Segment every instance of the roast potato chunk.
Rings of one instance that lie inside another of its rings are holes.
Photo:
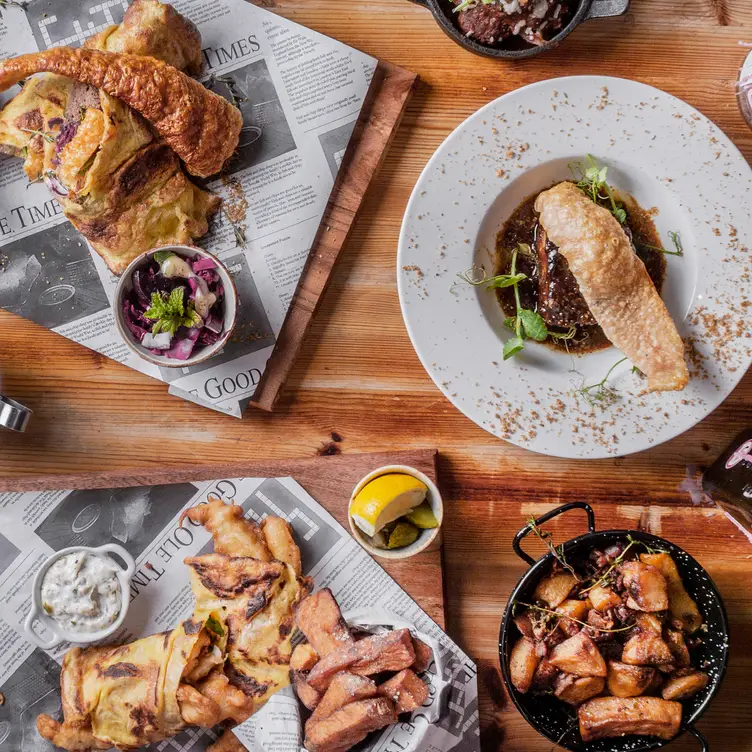
[[[607,666],[594,641],[583,631],[556,646],[551,653],[549,660],[552,665],[566,673],[582,676],[588,676],[607,677]]]
[[[653,697],[620,698],[616,697],[599,697],[590,700],[579,707],[578,714],[580,732],[583,740],[587,742],[607,737],[616,737],[628,734],[653,735],[668,741],[677,735],[681,723],[682,707],[680,703]]]
[[[550,687],[555,679],[560,673],[558,669],[554,666],[545,658],[543,658],[538,665],[534,674],[532,686],[538,689],[545,689]]]
[[[674,658],[669,647],[661,637],[651,632],[640,631],[629,639],[625,644],[622,655],[622,662],[631,665],[646,665],[659,666],[673,663]]]
[[[621,605],[622,600],[612,589],[597,585],[588,590],[588,597],[594,608],[599,611],[604,611],[609,608]]]
[[[539,658],[536,651],[535,643],[527,637],[522,637],[515,644],[512,649],[510,656],[510,676],[512,683],[519,692],[524,694],[529,690],[539,662]]]
[[[580,631],[581,626],[571,619],[574,619],[584,622],[587,618],[587,613],[593,607],[589,600],[581,601],[583,600],[567,599],[556,608],[556,613],[563,615],[558,624],[559,628],[568,636],[572,636]]]
[[[681,668],[690,666],[690,654],[682,633],[677,630],[667,629],[664,638],[674,656],[674,660],[677,666]]]
[[[655,567],[641,561],[629,561],[621,565],[621,569],[624,585],[629,595],[626,604],[629,608],[645,612],[663,611],[669,608],[668,590],[667,581],[663,574]]]
[[[687,671],[686,673],[676,674],[670,677],[664,685],[661,693],[664,700],[682,700],[691,697],[706,687],[710,680],[709,674],[699,671]]]
[[[541,580],[534,591],[533,598],[544,602],[551,608],[555,608],[565,601],[574,587],[577,581],[571,573],[567,572],[560,572],[551,574]]]
[[[655,614],[647,613],[643,613],[638,615],[635,621],[642,631],[652,633],[661,636],[663,632],[663,626],[661,621]]]
[[[675,563],[669,554],[664,553],[640,555],[641,561],[658,569],[663,575],[667,582],[668,591],[669,607],[672,618],[681,623],[683,630],[689,634],[693,634],[704,622],[696,604],[686,591]]]
[[[640,696],[652,685],[657,673],[654,668],[641,666],[630,665],[617,661],[611,660],[608,664],[608,672],[607,683],[610,694],[621,698]]]
[[[554,693],[557,698],[574,706],[577,706],[601,693],[605,685],[605,680],[601,677],[590,676],[588,677],[577,677],[567,674],[561,674],[556,681],[556,687]]]

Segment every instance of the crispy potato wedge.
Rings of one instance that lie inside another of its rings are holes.
[[[558,606],[555,610],[565,618],[560,619],[558,626],[567,636],[572,636],[581,630],[579,625],[571,619],[576,619],[580,621],[585,621],[589,610],[593,607],[589,600],[584,600],[567,599]]]
[[[530,611],[525,611],[525,612],[514,617],[513,621],[522,635],[523,636],[533,640],[535,639],[533,624]]]
[[[510,679],[515,688],[522,694],[526,693],[530,688],[539,662],[539,658],[536,651],[535,643],[527,637],[522,637],[516,642],[511,651],[509,664],[510,670]]]
[[[309,671],[315,666],[319,659],[318,653],[314,650],[312,646],[307,643],[300,643],[293,651],[290,661],[290,669],[294,671]]]
[[[556,608],[567,598],[574,587],[577,581],[571,573],[567,572],[560,572],[551,574],[543,578],[538,584],[533,595],[533,599],[543,601],[551,608]]]
[[[661,693],[664,700],[683,700],[693,696],[703,689],[708,685],[710,678],[707,673],[699,671],[691,671],[671,676],[665,683]]]
[[[588,590],[588,596],[593,608],[599,611],[604,611],[609,608],[621,605],[622,601],[619,595],[609,588],[597,585]]]
[[[573,706],[577,706],[601,693],[605,685],[605,679],[601,677],[573,677],[572,675],[562,674],[556,684],[555,696],[561,700]]]
[[[673,663],[674,657],[669,647],[661,637],[651,632],[640,631],[634,635],[625,643],[622,655],[622,662],[631,665],[646,666],[644,665],[661,666]]]
[[[560,673],[558,669],[554,666],[545,658],[540,660],[533,678],[532,687],[539,689],[544,689],[549,688]]]
[[[642,631],[662,636],[663,630],[663,626],[661,621],[656,614],[648,613],[641,613],[636,618],[635,623],[639,626]]]
[[[583,631],[559,644],[552,651],[549,658],[550,663],[566,673],[582,676],[588,676],[607,677],[607,666],[594,641]]]
[[[658,569],[663,575],[667,582],[668,590],[669,607],[672,617],[680,622],[683,630],[689,634],[693,634],[703,624],[703,619],[695,602],[689,595],[685,588],[675,563],[670,555],[666,553],[640,554],[641,561]]]
[[[654,612],[667,610],[669,605],[667,580],[659,569],[642,561],[627,561],[621,565],[620,569],[625,587],[629,595],[626,604],[629,608],[645,612]]]
[[[634,697],[642,695],[652,685],[657,673],[655,669],[650,667],[631,665],[612,660],[608,664],[608,672],[607,683],[610,694],[617,697]]]
[[[653,697],[620,698],[615,697],[599,697],[585,702],[578,710],[579,727],[583,741],[587,742],[607,737],[615,737],[629,734],[652,735],[668,740],[676,736],[680,727],[682,715],[682,707],[680,703]]]

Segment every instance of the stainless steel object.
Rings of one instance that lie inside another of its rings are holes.
[[[33,413],[33,411],[21,404],[0,394],[0,426],[13,431],[20,432],[24,432]]]

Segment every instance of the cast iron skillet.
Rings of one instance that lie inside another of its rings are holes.
[[[457,43],[473,53],[483,56],[500,59],[519,59],[532,57],[555,47],[585,20],[624,15],[629,8],[630,0],[580,0],[576,11],[568,24],[554,38],[539,46],[526,46],[520,49],[507,49],[482,44],[466,36],[457,24],[456,15],[453,11],[454,3],[450,0],[411,0],[412,2],[430,9],[442,30]]]
[[[677,546],[662,538],[638,531],[615,530],[596,532],[594,511],[587,503],[573,502],[555,509],[536,520],[537,526],[571,509],[582,509],[587,513],[589,532],[564,543],[564,554],[571,561],[584,557],[594,548],[604,548],[626,538],[627,534],[654,547],[668,551],[674,560],[687,590],[697,604],[707,626],[707,632],[702,632],[703,643],[693,654],[696,665],[703,664],[703,668],[711,677],[710,683],[702,692],[683,702],[684,710],[680,734],[688,731],[700,740],[703,752],[708,752],[709,748],[705,738],[693,727],[718,690],[725,673],[728,660],[729,630],[726,612],[720,595],[708,574],[692,557]],[[576,726],[576,713],[568,706],[551,695],[518,693],[510,681],[509,656],[512,646],[520,635],[512,616],[512,605],[518,600],[529,603],[537,583],[550,569],[554,558],[551,552],[536,561],[521,549],[520,543],[531,530],[526,527],[518,532],[513,543],[514,552],[531,566],[512,592],[503,617],[499,641],[500,662],[506,687],[517,708],[528,723],[554,743],[574,752],[638,752],[660,748],[669,743],[656,737],[632,735],[583,743]]]

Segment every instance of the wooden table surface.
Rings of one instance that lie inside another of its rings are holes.
[[[506,595],[524,568],[512,555],[509,540],[526,515],[581,496],[596,502],[605,526],[630,521],[672,538],[708,567],[724,593],[732,622],[732,665],[721,696],[700,725],[709,735],[715,752],[749,752],[752,672],[752,548],[713,510],[693,507],[687,479],[719,454],[736,432],[750,424],[752,416],[752,376],[748,376],[716,412],[684,436],[635,456],[592,462],[573,462],[537,456],[492,437],[459,414],[436,389],[414,355],[400,315],[395,280],[397,236],[408,197],[426,161],[451,130],[483,104],[521,85],[556,76],[596,73],[628,77],[652,84],[688,101],[717,123],[750,159],[752,155],[752,133],[738,113],[733,85],[746,52],[737,41],[752,38],[751,0],[635,0],[627,17],[587,22],[557,50],[527,62],[510,64],[477,58],[455,46],[436,26],[427,10],[403,0],[259,0],[261,4],[285,16],[415,72],[423,79],[369,197],[275,415],[252,412],[240,422],[168,396],[163,385],[12,315],[0,312],[0,390],[36,410],[28,435],[0,434],[0,474],[6,477],[116,468],[183,466],[222,461],[313,456],[317,454],[439,447],[439,469],[448,503],[445,537],[448,630],[479,661],[484,749],[544,752],[552,747],[530,730],[505,699],[499,683],[496,649],[498,626]],[[670,746],[673,751],[697,749],[697,744],[682,740]],[[576,521],[561,524],[562,535],[578,530]]]

